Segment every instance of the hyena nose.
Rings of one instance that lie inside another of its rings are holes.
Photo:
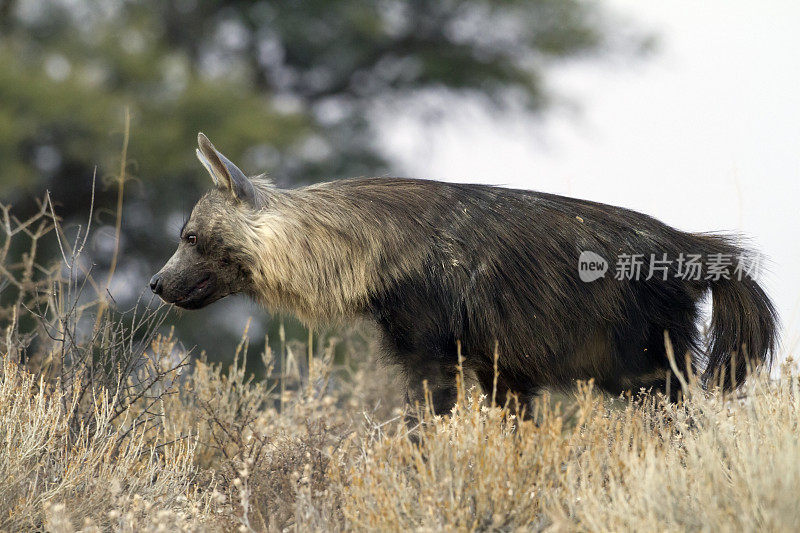
[[[150,287],[153,293],[160,295],[162,291],[163,287],[161,279],[159,274],[155,274],[150,281]]]

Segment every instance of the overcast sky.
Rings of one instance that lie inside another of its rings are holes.
[[[393,115],[385,140],[398,168],[406,175],[454,181],[492,183],[569,195],[624,206],[653,215],[678,228],[691,231],[730,230],[745,232],[771,262],[764,282],[780,309],[784,325],[784,349],[790,348],[798,357],[800,320],[800,116],[800,1],[692,0],[653,2],[613,0],[609,5],[659,35],[659,49],[650,59],[622,65],[617,61],[573,65],[558,72],[553,84],[560,94],[574,98],[582,107],[578,114],[565,105],[542,124],[508,117],[499,121],[476,106],[459,106],[442,122],[432,125]]]

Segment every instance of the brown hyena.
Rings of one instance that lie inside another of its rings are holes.
[[[743,381],[748,366],[768,362],[776,344],[776,315],[770,300],[751,276],[734,276],[734,261],[753,257],[724,236],[681,232],[643,214],[608,205],[536,192],[412,179],[364,178],[335,181],[289,190],[278,189],[262,177],[248,178],[201,134],[197,153],[216,185],[199,200],[181,232],[177,252],[151,280],[151,289],[168,302],[187,309],[198,309],[232,293],[246,293],[270,309],[291,312],[309,324],[364,317],[378,324],[387,356],[406,372],[409,401],[420,400],[426,379],[436,412],[446,412],[454,404],[459,342],[465,370],[473,372],[486,391],[493,388],[495,348],[499,354],[497,390],[500,401],[511,392],[524,402],[544,386],[566,386],[575,380],[593,378],[600,387],[614,394],[627,390],[680,390],[665,351],[665,330],[674,346],[678,370],[703,370],[706,380],[727,372],[722,382],[729,388]],[[713,308],[708,346],[700,338],[697,325],[700,302],[710,290]],[[658,270],[614,274],[622,258],[661,259]],[[699,258],[708,271],[687,277],[688,257]],[[710,272],[713,260],[725,257],[732,270]],[[610,260],[610,272],[591,272]]]

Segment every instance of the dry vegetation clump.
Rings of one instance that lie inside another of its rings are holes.
[[[418,448],[401,439],[382,438],[363,446],[361,458],[344,467],[344,513],[347,523],[360,529],[400,530],[405,529],[464,530],[667,531],[705,530],[720,531],[793,531],[800,520],[796,499],[800,484],[799,452],[800,402],[798,377],[787,376],[779,381],[756,380],[740,399],[727,399],[697,391],[680,407],[649,397],[612,401],[594,392],[590,385],[581,385],[567,413],[544,397],[534,402],[536,422],[517,422],[506,409],[488,407],[474,395],[459,403],[451,417],[433,418],[422,431]]]
[[[143,305],[120,313],[80,257],[85,231],[67,238],[46,201],[31,221],[17,221],[6,207],[0,208],[0,275],[0,530],[103,531],[453,530],[650,531],[716,530],[779,531],[794,529],[800,518],[796,495],[800,493],[800,381],[787,370],[779,381],[757,376],[734,398],[703,391],[689,380],[685,402],[677,406],[648,395],[610,400],[583,383],[570,395],[543,396],[526,408],[532,417],[523,421],[512,406],[497,406],[478,389],[461,386],[457,406],[449,416],[437,417],[422,410],[414,442],[408,436],[392,371],[372,362],[370,343],[352,333],[307,344],[281,339],[282,351],[261,354],[267,377],[256,382],[247,368],[247,340],[231,350],[231,365],[211,364],[201,355],[190,360],[164,324],[167,308]],[[36,263],[37,249],[48,237],[60,243],[62,263],[51,268]],[[347,362],[334,361],[336,342],[350,346]]]
[[[131,526],[137,530],[152,521],[174,525],[191,523],[205,505],[202,497],[192,486],[194,440],[163,447],[154,447],[145,425],[129,431],[113,423],[115,401],[105,389],[98,390],[91,403],[96,413],[92,427],[81,425],[73,433],[69,413],[79,399],[74,393],[66,397],[4,356],[0,380],[0,474],[0,526],[9,532],[41,528],[44,522],[60,530],[70,530],[71,517],[89,520],[88,524],[103,528]]]
[[[564,493],[549,504],[548,510],[553,522],[587,530],[639,530],[792,531],[800,524],[800,509],[796,504],[800,481],[800,469],[796,460],[800,453],[800,384],[796,376],[787,375],[778,381],[758,380],[751,384],[742,398],[727,400],[696,393],[683,407],[665,406],[649,401],[633,403],[607,416],[592,416],[583,421],[580,432],[572,435],[574,446],[584,448],[570,460],[563,473]],[[582,411],[590,406],[588,397],[583,404]]]
[[[175,341],[158,333],[165,312],[137,308],[124,314],[114,311],[80,257],[87,235],[81,229],[68,241],[47,199],[36,216],[24,221],[17,220],[6,206],[0,206],[0,223],[4,238],[0,251],[3,278],[0,288],[2,336],[0,340],[0,472],[0,529],[10,531],[48,528],[67,532],[76,526],[92,528],[137,530],[158,525],[181,527],[197,523],[212,501],[194,487],[196,436],[167,443],[164,425],[164,400],[174,391],[186,365],[186,358],[175,356]],[[37,262],[37,253],[45,237],[54,237],[63,255],[63,262],[49,269]]]

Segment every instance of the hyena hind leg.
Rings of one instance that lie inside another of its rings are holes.
[[[677,402],[682,396],[681,380],[676,376],[666,349],[665,330],[670,344],[675,368],[688,383],[696,372],[696,362],[693,354],[698,350],[697,329],[695,322],[695,313],[690,308],[681,314],[676,313],[663,319],[662,323],[651,323],[644,335],[638,332],[624,331],[616,338],[617,353],[609,373],[596,381],[599,387],[614,396],[625,393],[637,394],[641,392],[660,393],[666,395],[671,402]],[[669,318],[669,326],[664,324]]]
[[[613,377],[608,377],[598,381],[599,387],[613,395],[625,393],[637,394],[641,392],[664,394],[672,403],[677,403],[683,396],[682,382],[690,382],[697,373],[696,363],[692,355],[694,340],[690,335],[671,335],[675,368],[671,365],[665,348],[663,330],[653,332],[650,336],[647,350],[638,355],[642,358],[638,372],[632,373],[623,371]],[[680,379],[675,373],[675,369],[682,375]]]
[[[666,333],[670,341],[673,361],[675,368],[674,370],[670,362],[665,339],[665,328],[656,328],[650,335],[649,344],[651,352],[656,357],[661,375],[648,378],[648,382],[643,384],[644,388],[649,388],[654,392],[660,392],[668,397],[671,402],[677,403],[683,395],[682,381],[688,384],[697,374],[697,364],[695,358],[692,354],[699,349],[697,341],[697,330],[693,317],[690,313],[681,325]],[[680,374],[680,380],[675,373],[676,369]]]
[[[627,377],[626,379],[617,381],[604,381],[599,384],[600,388],[614,396],[625,393],[629,393],[635,395],[643,392],[649,394],[660,393],[666,396],[671,403],[677,403],[681,398],[683,394],[681,383],[677,378],[670,368],[665,367],[646,374],[633,377]]]

